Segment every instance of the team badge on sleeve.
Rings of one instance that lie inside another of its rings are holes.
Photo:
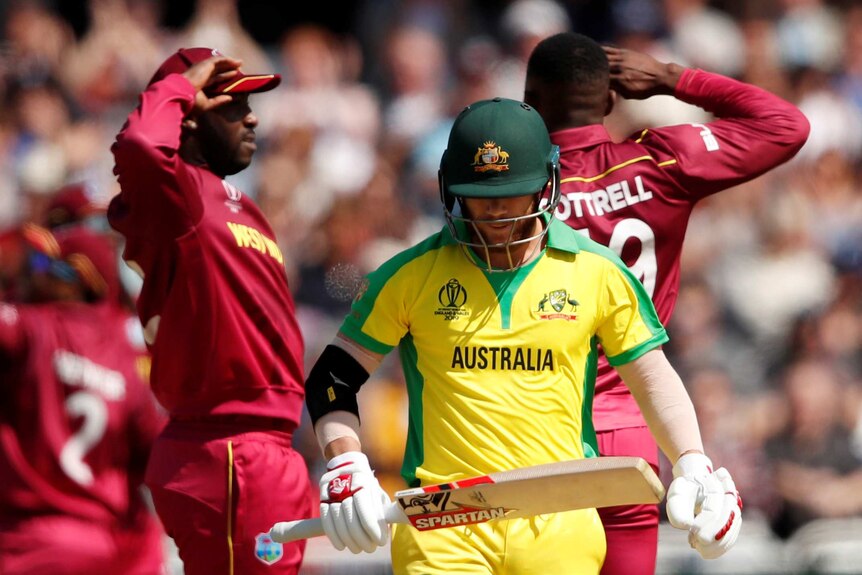
[[[256,558],[267,565],[271,565],[281,560],[284,555],[283,544],[275,542],[268,533],[259,533],[255,538],[255,554]]]

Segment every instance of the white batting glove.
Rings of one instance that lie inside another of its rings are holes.
[[[704,454],[690,453],[681,456],[673,468],[674,479],[669,488],[666,507],[668,518],[673,527],[689,531],[689,543],[704,559],[714,559],[719,557],[732,547],[738,536],[742,522],[742,500],[728,471],[724,467],[712,472],[712,462]]]
[[[377,548],[386,544],[389,537],[389,527],[384,518],[384,509],[391,499],[380,486],[370,467],[366,455],[357,451],[343,453],[334,457],[327,464],[328,471],[320,478],[320,515],[325,533],[337,550],[343,550],[346,546],[352,553],[372,552]]]

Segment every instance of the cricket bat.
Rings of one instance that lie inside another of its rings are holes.
[[[408,523],[421,531],[486,522],[492,520],[518,518],[578,509],[661,502],[665,492],[664,487],[648,463],[640,457],[599,457],[543,464],[463,479],[455,482],[398,491],[385,510],[387,523]],[[324,535],[321,519],[316,518],[276,523],[269,532],[274,541],[282,543]]]

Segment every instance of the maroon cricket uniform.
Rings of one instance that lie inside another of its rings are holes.
[[[139,494],[129,486],[142,479],[149,451],[162,423],[140,370],[141,351],[133,347],[127,334],[127,314],[112,304],[53,303],[35,306],[0,305],[0,455],[0,574],[96,573],[122,561],[135,563],[135,556],[117,557],[117,534],[123,531],[140,503],[130,498]],[[158,535],[148,540],[150,548],[125,549],[125,553],[139,553],[156,560],[149,573],[156,574],[161,563],[161,541]]]
[[[196,90],[180,74],[172,74],[144,90],[139,107],[130,115],[113,148],[121,193],[111,201],[108,215],[111,225],[126,237],[124,258],[145,277],[137,308],[153,358],[151,385],[156,396],[170,414],[171,422],[155,446],[147,476],[160,517],[179,548],[188,574],[243,572],[291,573],[298,569],[304,543],[275,546],[259,538],[275,522],[311,514],[307,471],[301,457],[291,449],[291,435],[300,419],[303,402],[303,344],[281,254],[270,226],[255,203],[244,193],[203,166],[190,165],[179,156],[181,121],[192,108]]]
[[[244,414],[300,421],[303,395],[303,344],[288,286],[282,256],[271,228],[257,206],[242,192],[204,167],[187,164],[178,155],[181,119],[193,104],[194,89],[181,75],[173,75],[143,92],[140,106],[132,113],[113,148],[117,175],[122,191],[110,204],[109,221],[126,239],[124,258],[143,271],[144,282],[137,306],[153,356],[151,387],[162,405],[173,415]]]
[[[763,90],[719,75],[691,69],[684,71],[674,93],[677,99],[703,108],[716,116],[717,120],[703,124],[687,124],[643,130],[615,144],[602,124],[552,132],[551,140],[561,148],[562,201],[557,209],[557,216],[598,242],[614,249],[643,283],[652,298],[662,324],[668,325],[678,294],[680,256],[690,214],[697,200],[751,179],[788,160],[803,146],[809,130],[807,120],[795,106]],[[639,455],[657,467],[657,449],[636,402],[621,379],[602,355],[599,362],[593,409],[593,418],[602,455]],[[609,552],[613,545],[613,526],[657,525],[657,508],[650,506],[640,510],[633,508],[600,510],[608,534]],[[608,557],[627,558],[627,565],[606,565],[602,573],[631,573],[631,547],[624,553],[608,553]],[[656,532],[652,532],[650,544],[654,566]]]

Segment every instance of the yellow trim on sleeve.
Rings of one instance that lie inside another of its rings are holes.
[[[595,176],[588,177],[574,176],[562,179],[560,183],[576,182],[589,183],[601,179],[618,170],[634,163],[645,161],[655,161],[651,156],[645,155],[628,160],[617,165],[613,166],[604,172]],[[664,167],[678,163],[676,159],[671,159],[666,161],[655,163],[659,167]]]
[[[645,155],[628,160],[617,165],[613,166],[604,172],[596,176],[588,177],[575,176],[562,179],[560,184],[574,181],[588,183],[603,178],[611,173],[634,163],[645,161],[652,161],[653,159],[650,155]]]

